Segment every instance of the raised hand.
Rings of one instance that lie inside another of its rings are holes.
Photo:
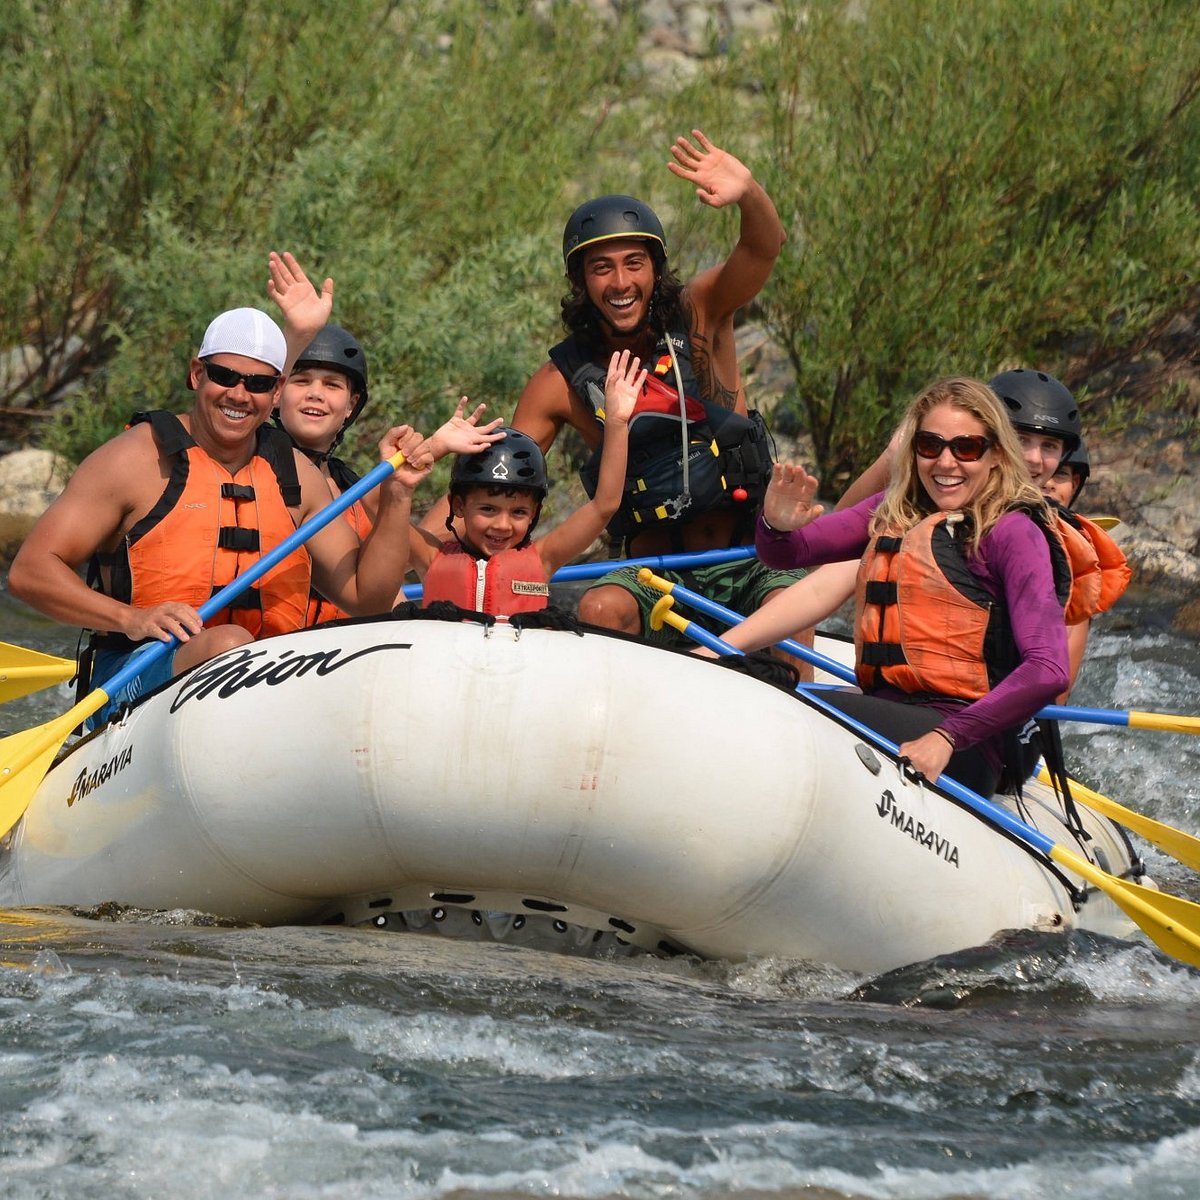
[[[808,474],[802,466],[789,463],[775,463],[772,470],[772,477],[763,501],[763,516],[769,526],[777,531],[789,531],[800,528],[812,521],[824,511],[823,506],[813,503],[819,483],[817,478]]]
[[[267,286],[267,296],[278,305],[284,316],[285,322],[291,329],[315,335],[328,322],[332,312],[334,288],[333,279],[326,278],[319,294],[293,255],[287,251],[280,255],[272,250],[269,255],[269,278]]]
[[[678,137],[670,150],[675,161],[667,164],[669,170],[677,176],[694,184],[697,196],[704,205],[717,208],[740,202],[753,180],[750,170],[737,158],[712,144],[701,131],[693,129],[692,136],[696,145],[683,136]]]
[[[648,371],[640,368],[640,359],[625,349],[611,355],[606,376],[604,409],[606,426],[612,423],[627,424],[631,418],[647,377]]]
[[[467,454],[478,453],[494,442],[502,439],[506,435],[498,429],[503,423],[502,418],[496,418],[482,426],[477,424],[488,406],[480,403],[467,415],[467,407],[470,402],[466,396],[461,396],[452,417],[434,432],[428,440],[429,453],[436,459],[450,453]]]

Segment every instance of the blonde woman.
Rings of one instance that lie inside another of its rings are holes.
[[[898,449],[889,489],[850,508],[823,516],[813,501],[818,481],[798,466],[776,465],[773,486],[777,516],[787,507],[784,533],[760,517],[756,539],[759,557],[770,567],[787,568],[839,562],[859,555],[855,631],[857,673],[864,695],[831,692],[828,698],[851,715],[894,739],[916,770],[933,780],[945,770],[984,795],[1022,778],[1027,757],[1017,742],[1030,717],[1067,687],[1067,652],[1062,602],[1069,584],[1069,571],[1043,497],[1031,481],[1007,413],[986,383],[955,377],[932,384],[911,405],[894,440]],[[729,641],[745,650],[766,645],[796,626],[796,605],[805,603],[799,584],[794,601],[791,588],[730,633]]]

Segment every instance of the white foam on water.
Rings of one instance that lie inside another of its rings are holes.
[[[1200,1004],[1200,973],[1172,960],[1165,959],[1147,944],[1131,943],[1127,946],[1114,944],[1104,955],[1077,956],[1062,967],[1061,977],[1083,987],[1098,1000],[1113,1004],[1127,1003],[1133,1005],[1144,1003],[1194,1005]]]

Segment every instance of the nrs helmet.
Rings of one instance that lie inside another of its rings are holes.
[[[571,271],[573,256],[587,247],[601,242],[622,239],[643,239],[652,242],[656,261],[665,261],[666,255],[665,235],[660,220],[650,207],[640,200],[628,195],[605,195],[588,201],[576,208],[566,224],[563,239],[563,259],[568,275]]]
[[[364,350],[355,337],[342,327],[330,324],[323,327],[298,357],[292,367],[293,372],[306,368],[327,368],[341,372],[349,378],[352,391],[357,397],[353,408],[346,421],[347,426],[353,422],[361,412],[368,399],[367,364]]]
[[[1044,372],[1028,369],[1014,369],[997,375],[989,381],[989,385],[1008,410],[1012,423],[1016,429],[1058,437],[1063,441],[1064,458],[1076,450],[1081,440],[1081,424],[1078,406],[1069,390],[1058,380]]]

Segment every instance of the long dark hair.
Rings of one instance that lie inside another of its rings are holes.
[[[660,247],[646,238],[655,266],[656,281],[651,297],[647,315],[647,325],[660,339],[668,329],[677,328],[685,323],[682,296],[684,285],[672,271]],[[587,293],[583,278],[583,255],[577,255],[567,273],[570,290],[560,301],[563,326],[568,333],[574,333],[597,344],[603,344],[604,326]]]

